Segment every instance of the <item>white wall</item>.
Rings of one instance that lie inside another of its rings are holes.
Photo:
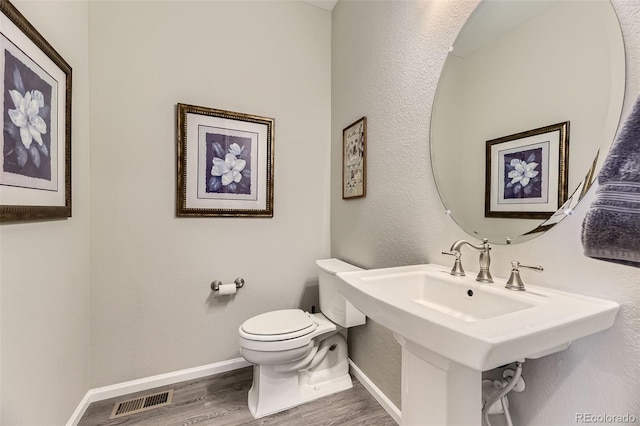
[[[91,352],[91,387],[100,386],[238,357],[237,328],[246,318],[269,310],[300,306],[308,309],[318,299],[315,260],[329,255],[330,67],[331,13],[300,2],[142,2],[90,2],[91,126],[92,159]],[[178,102],[275,118],[275,211],[273,219],[175,218],[176,106]],[[241,275],[247,283],[234,299],[222,301],[212,295],[209,286],[214,279],[230,282]]]
[[[87,390],[89,382],[89,336],[90,194],[89,143],[88,6],[83,2],[51,1],[20,1],[13,3],[73,68],[72,125],[72,195],[73,215],[70,219],[42,222],[0,225],[1,350],[0,354],[2,394],[0,412],[0,425],[60,425],[66,422]]]
[[[454,240],[469,237],[446,216],[432,177],[429,156],[429,131],[431,106],[439,76],[450,45],[478,1],[364,2],[340,1],[332,14],[332,179],[331,242],[332,254],[367,268],[411,264],[423,262],[449,263],[440,252],[449,248]],[[594,194],[593,189],[570,218],[540,237],[516,246],[495,246],[492,252],[492,271],[496,277],[507,277],[511,260],[544,265],[543,274],[528,274],[527,282],[617,300],[622,306],[614,328],[575,342],[567,351],[524,364],[527,391],[512,397],[514,423],[526,425],[576,425],[576,412],[619,414],[640,414],[640,344],[636,333],[640,326],[640,270],[629,267],[615,265],[583,257],[580,240],[581,224]],[[400,406],[400,350],[388,331],[373,322],[350,331],[351,357],[395,403]],[[368,151],[367,198],[355,200],[341,200],[340,161],[342,129],[362,114],[368,117]],[[627,114],[640,89],[640,3],[615,0],[614,5],[621,21],[627,57],[627,86],[623,114]]]

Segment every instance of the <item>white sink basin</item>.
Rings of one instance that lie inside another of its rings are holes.
[[[504,288],[506,279],[494,278],[494,284],[482,284],[475,281],[473,273],[463,278],[449,275],[450,268],[438,265],[429,264],[343,273],[337,274],[342,280],[339,290],[353,305],[373,320],[406,339],[438,355],[474,370],[485,371],[523,358],[536,358],[567,348],[572,341],[611,327],[620,306],[615,302],[529,285],[526,292],[516,292]]]

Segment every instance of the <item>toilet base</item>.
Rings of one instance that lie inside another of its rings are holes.
[[[325,343],[335,348],[318,364],[314,367],[297,371],[283,372],[282,365],[253,365],[253,383],[248,395],[248,406],[251,413],[256,419],[288,409],[316,399],[352,388],[352,380],[347,369],[349,369],[346,349],[346,342],[341,334],[335,334],[327,339]]]
[[[278,394],[273,391],[264,391],[259,396],[259,389],[253,384],[249,392],[248,399],[249,410],[253,417],[257,419],[263,417],[286,410],[305,403],[336,393],[352,388],[353,384],[350,375],[347,374],[339,378],[316,385],[303,385],[296,394],[284,392]]]

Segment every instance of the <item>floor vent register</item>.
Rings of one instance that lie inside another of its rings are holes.
[[[158,393],[144,396],[129,400],[116,403],[109,418],[109,419],[113,419],[162,407],[171,404],[173,393],[173,389],[172,389]]]

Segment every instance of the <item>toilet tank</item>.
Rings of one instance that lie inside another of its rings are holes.
[[[319,280],[320,309],[323,314],[333,322],[343,327],[351,327],[364,324],[366,320],[365,315],[357,309],[337,291],[337,284],[340,279],[336,274],[340,272],[357,271],[363,269],[337,259],[323,259],[315,261],[319,268],[318,274]]]

